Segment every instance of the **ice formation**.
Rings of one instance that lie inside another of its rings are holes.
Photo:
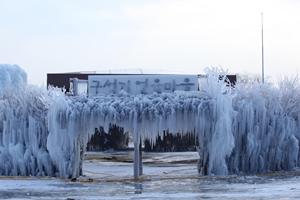
[[[253,173],[267,171],[291,170],[300,166],[299,142],[300,136],[300,90],[298,77],[286,79],[279,84],[279,89],[267,84],[260,84],[256,82],[252,84],[237,84],[236,89],[236,96],[233,100],[233,108],[236,114],[233,118],[232,130],[235,140],[235,147],[228,161],[228,166],[230,166],[230,171],[235,173],[242,172],[249,172]]]
[[[27,75],[19,66],[0,65],[0,81],[1,85],[0,92],[0,169],[0,175],[52,175],[53,166],[46,147],[48,133],[46,123],[47,107],[43,98],[48,96],[47,91],[36,86],[26,85],[26,79]]]
[[[163,132],[186,134],[192,132],[198,134],[201,159],[200,165],[204,174],[213,174],[224,175],[232,173],[252,173],[268,171],[291,170],[300,166],[299,152],[300,126],[299,117],[300,89],[297,81],[283,81],[278,89],[271,85],[255,83],[251,84],[237,83],[236,87],[232,88],[225,83],[223,79],[219,80],[220,71],[213,68],[207,70],[207,79],[201,83],[204,91],[187,95],[179,93],[173,94],[130,95],[124,92],[113,95],[101,95],[89,97],[85,95],[75,96],[66,96],[63,91],[53,88],[46,89],[24,84],[12,84],[6,79],[2,80],[0,95],[0,175],[43,175],[61,177],[76,177],[80,175],[83,157],[87,142],[97,127],[101,126],[108,130],[110,124],[115,124],[134,134],[135,142],[140,142],[147,138],[154,143],[159,134],[163,138]],[[10,68],[6,65],[0,65],[0,77],[8,77],[2,73],[8,74],[12,77],[26,77],[22,70]]]
[[[17,65],[1,64],[0,69],[0,89],[1,89],[8,86],[16,86],[20,84],[26,84],[27,80],[27,73]]]

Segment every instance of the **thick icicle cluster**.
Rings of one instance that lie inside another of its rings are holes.
[[[236,117],[233,118],[232,130],[235,138],[235,147],[230,157],[228,164],[231,173],[248,172],[254,173],[268,171],[291,170],[300,166],[300,154],[299,149],[300,129],[300,89],[298,81],[285,79],[280,85],[280,89],[267,84],[251,83],[253,84],[237,84],[236,89],[237,96],[234,98],[233,107],[236,112]]]
[[[26,84],[27,80],[27,73],[17,65],[1,64],[0,65],[0,89],[1,89],[8,86],[16,86]]]
[[[0,175],[8,175],[12,176],[19,175],[54,175],[53,165],[49,156],[46,146],[48,133],[45,121],[47,114],[47,101],[42,97],[44,96],[48,97],[47,90],[39,88],[35,86],[26,85],[26,73],[17,66],[0,65],[0,81],[1,85],[0,92],[0,169]]]
[[[228,175],[228,168],[226,160],[229,157],[234,146],[234,140],[231,128],[232,120],[233,117],[232,100],[234,96],[230,86],[226,84],[226,72],[217,68],[213,69],[206,68],[207,78],[207,82],[201,82],[202,86],[210,98],[209,99],[209,107],[203,109],[199,106],[197,125],[201,129],[197,129],[196,133],[198,134],[200,154],[202,150],[202,157],[201,155],[203,171],[204,174],[209,174]],[[224,77],[219,81],[220,74]]]

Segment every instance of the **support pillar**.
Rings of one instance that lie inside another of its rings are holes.
[[[139,150],[139,176],[143,175],[143,170],[142,155],[142,142],[140,139]]]
[[[139,178],[140,174],[140,155],[139,140],[136,139],[136,137],[134,137],[134,178]]]
[[[142,157],[142,146],[140,136],[138,133],[134,133],[134,178],[138,178],[143,174]]]
[[[77,96],[79,92],[78,91],[78,78],[74,78],[72,79],[73,81],[73,95],[76,96]]]

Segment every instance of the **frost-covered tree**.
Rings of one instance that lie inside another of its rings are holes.
[[[252,84],[258,82],[256,83],[260,83],[262,78],[260,74],[256,74],[245,72],[241,73],[238,73],[236,74],[237,78],[237,82],[244,84]],[[270,76],[266,76],[264,79],[265,83],[269,83],[269,81],[271,78]]]

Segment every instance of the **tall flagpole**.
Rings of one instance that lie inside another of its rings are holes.
[[[261,13],[261,30],[262,44],[262,83],[264,83],[264,49],[263,34],[263,13]]]

